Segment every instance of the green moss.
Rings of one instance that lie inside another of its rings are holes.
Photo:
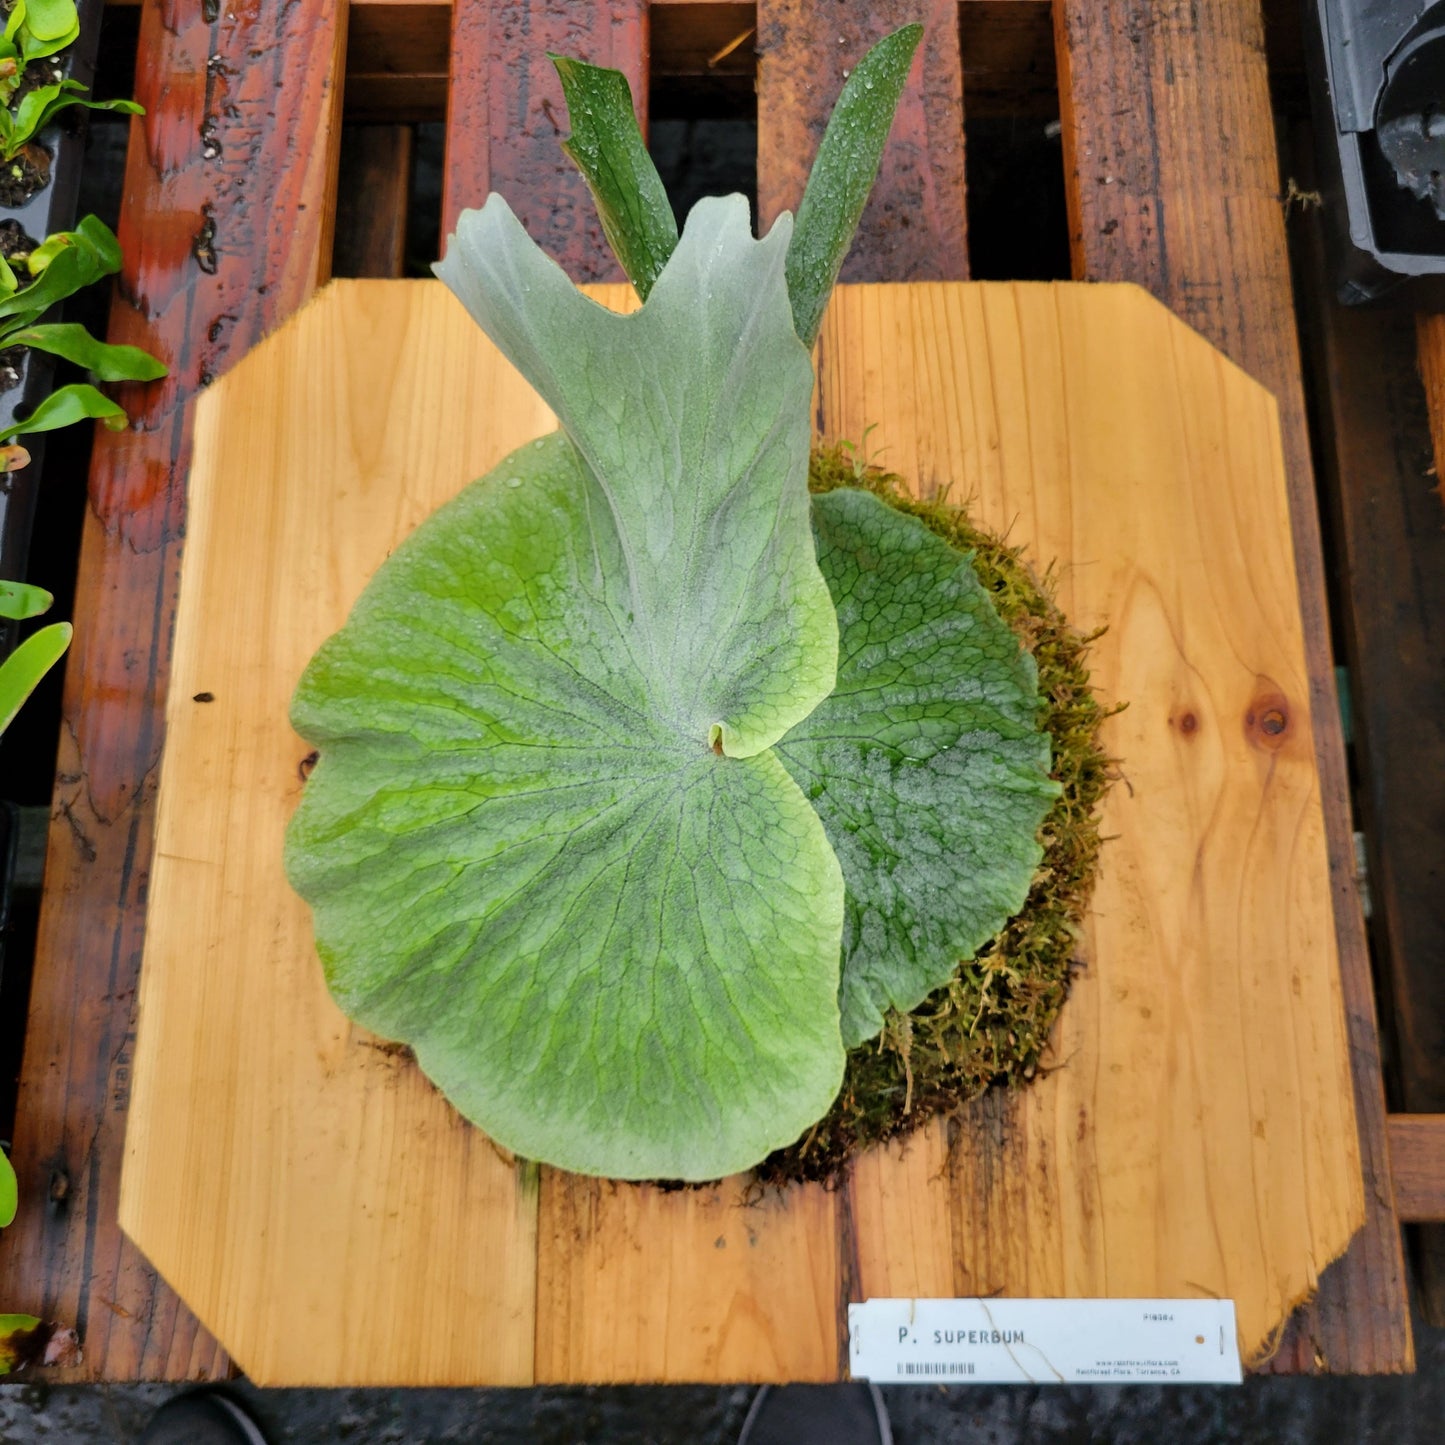
[[[1078,932],[1092,887],[1100,842],[1096,809],[1111,779],[1111,761],[1100,744],[1100,728],[1108,713],[1090,691],[1087,654],[1094,637],[1075,633],[1054,601],[1050,577],[1036,578],[1017,549],[973,526],[962,508],[939,501],[920,502],[901,493],[898,476],[862,462],[847,442],[814,450],[810,490],[823,493],[841,486],[864,487],[973,557],[974,567],[1004,617],[1037,661],[1040,687],[1040,722],[1053,740],[1053,773],[1063,792],[1039,831],[1045,853],[1023,911],[973,959],[962,962],[954,978],[907,1015],[890,1013],[881,1036],[849,1054],[843,1087],[831,1111],[797,1144],[772,1156],[756,1171],[761,1184],[832,1178],[856,1151],[914,1129],[938,1113],[953,1110],[995,1084],[1016,1085],[1034,1077],[1075,968]]]

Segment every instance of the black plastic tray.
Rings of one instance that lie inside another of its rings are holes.
[[[1306,0],[1307,40],[1322,186],[1327,209],[1330,256],[1341,300],[1352,303],[1386,300],[1418,308],[1445,309],[1445,92],[1445,0]]]

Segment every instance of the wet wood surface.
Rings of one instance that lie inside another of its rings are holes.
[[[804,0],[760,0],[757,11],[758,93],[758,212],[765,227],[783,210],[796,210],[823,131],[849,70],[878,39],[909,22],[923,20],[926,31],[896,115],[879,174],[841,278],[850,281],[966,279],[967,271],[962,75],[956,0],[893,0],[861,6],[820,6]]]
[[[586,183],[558,143],[570,133],[560,83],[546,53],[553,52],[620,70],[627,77],[645,134],[647,113],[647,6],[644,0],[612,0],[600,5],[578,5],[565,0],[495,0],[455,6],[452,23],[443,234],[449,234],[461,209],[480,206],[492,190],[504,194],[531,236],[578,281],[616,280],[623,275],[606,243]]]

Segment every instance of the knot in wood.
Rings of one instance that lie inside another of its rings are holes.
[[[1288,699],[1281,693],[1273,691],[1259,694],[1250,704],[1245,717],[1245,731],[1252,745],[1271,750],[1279,749],[1289,738],[1291,722],[1291,709]]]

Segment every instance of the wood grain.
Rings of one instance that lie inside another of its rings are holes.
[[[543,1172],[537,1320],[537,1379],[554,1383],[831,1381],[840,1378],[847,1334],[840,1331],[839,1220],[833,1194],[814,1186],[752,1200],[742,1176],[701,1191],[669,1192],[547,1172]]]
[[[924,1286],[937,1293],[1187,1294],[1205,1285],[1238,1301],[1247,1357],[1266,1347],[1256,1322],[1304,1298],[1333,1249],[1283,1274],[1275,1251],[1286,1237],[1302,1243],[1327,1213],[1347,1238],[1363,1204],[1332,1149],[1355,1151],[1304,665],[1273,405],[1220,356],[1136,290],[987,286],[909,289],[900,305],[889,288],[854,288],[839,296],[822,341],[823,428],[831,435],[862,437],[925,494],[947,489],[1039,558],[1061,558],[1060,599],[1078,626],[1110,626],[1095,656],[1094,681],[1106,698],[1130,702],[1108,736],[1126,777],[1106,803],[1103,832],[1110,835],[1079,978],[1053,1044],[1058,1070],[1024,1093],[982,1101],[965,1116],[940,1185],[936,1140],[911,1163],[897,1202],[916,1219],[924,1191],[937,1199],[933,1233],[952,1231],[952,1286],[938,1291],[939,1257],[923,1250]],[[853,1199],[859,1238],[888,1230],[899,1209],[864,1210],[858,1172]],[[1315,1119],[1282,1121],[1261,1098],[1298,1092]],[[891,1289],[908,1279],[889,1258],[883,1277]],[[1108,295],[1109,321],[1093,326],[1090,309]],[[862,1294],[882,1293],[864,1269]]]
[[[329,266],[337,107],[344,46],[344,2],[258,0],[206,20],[200,7],[163,2],[143,9],[135,92],[148,114],[132,124],[119,236],[125,258],[110,326],[110,340],[147,346],[171,366],[167,381],[119,393],[136,420],[131,430],[96,437],[68,664],[56,794],[19,1101],[14,1160],[27,1206],[0,1242],[0,1298],[16,1307],[77,1326],[85,1351],[84,1367],[61,1378],[188,1378],[226,1375],[229,1361],[119,1231],[116,1204],[134,1044],[134,999],[139,963],[190,448],[189,402],[308,294]]]
[[[758,7],[758,212],[765,228],[783,210],[796,210],[818,145],[848,71],[878,39],[909,22],[923,20],[927,28],[899,107],[875,184],[842,275],[845,281],[963,279],[967,274],[962,78],[956,0],[888,0],[867,5],[821,6],[802,0],[760,0]]]
[[[561,86],[546,53],[554,52],[620,70],[627,78],[645,135],[647,120],[647,0],[610,0],[600,5],[580,5],[561,0],[458,0],[453,12],[442,235],[452,232],[461,209],[480,206],[493,189],[507,196],[530,235],[577,281],[617,280],[623,275],[606,243],[587,185],[558,143],[570,133]]]
[[[134,1108],[147,1122],[129,1132],[121,1221],[256,1380],[301,1384],[361,1378],[375,1383],[528,1382],[532,1377],[536,1178],[460,1121],[405,1056],[350,1027],[328,997],[310,943],[309,914],[285,885],[278,842],[301,789],[306,746],[285,725],[290,690],[318,641],[346,615],[359,583],[446,494],[552,424],[543,405],[492,350],[471,346],[472,322],[439,285],[337,283],[212,391],[199,411],[188,542],[181,583],[188,603],[176,629],[166,762],[149,907],[157,929],[148,945]],[[486,422],[419,432],[413,419],[426,414]],[[238,1128],[260,1148],[244,1168]],[[445,375],[431,373],[426,358],[446,357]]]
[[[124,1225],[258,1381],[275,1383],[717,1380],[837,1377],[847,1300],[880,1293],[1217,1294],[1236,1298],[1244,1350],[1254,1355],[1364,1216],[1275,408],[1265,393],[1136,288],[942,285],[844,288],[820,343],[820,399],[826,431],[868,441],[928,492],[947,484],[1040,558],[1060,558],[1062,598],[1082,627],[1111,623],[1095,662],[1104,696],[1131,700],[1108,740],[1127,771],[1104,820],[1112,842],[1051,1072],[1026,1093],[983,1099],[955,1124],[860,1165],[846,1191],[803,1188],[748,1206],[735,1180],[708,1191],[671,1193],[543,1173],[539,1191],[448,1111],[407,1062],[345,1024],[327,999],[301,905],[279,876],[279,846],[305,748],[285,724],[286,699],[307,656],[338,623],[370,570],[415,522],[511,446],[549,425],[541,405],[433,283],[337,282],[204,398],[158,828],[133,1119],[122,1204]],[[535,1335],[517,1341],[535,1297]],[[341,1311],[345,1347],[324,1326]]]
[[[1390,1115],[1388,1128],[1397,1205],[1401,1218],[1408,1222],[1445,1224],[1445,1114]]]
[[[1368,950],[1355,881],[1348,780],[1334,684],[1322,555],[1285,233],[1279,170],[1259,3],[1199,5],[1186,0],[1124,0],[1104,7],[1087,0],[1055,0],[1054,8],[1074,275],[1077,279],[1134,281],[1145,286],[1272,392],[1278,400],[1323,802],[1369,1214],[1365,1232],[1281,1345],[1273,1367],[1290,1372],[1319,1368],[1363,1373],[1414,1368],[1405,1273],[1391,1194],[1376,1020]]]

